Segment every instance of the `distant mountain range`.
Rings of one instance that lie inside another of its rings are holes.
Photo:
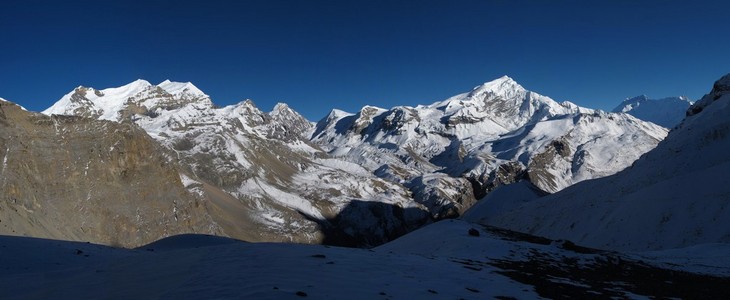
[[[650,99],[644,95],[639,96],[627,99],[614,109],[613,112],[621,112],[630,114],[642,120],[651,122],[667,128],[672,128],[680,123],[685,116],[685,113],[692,103],[685,97],[674,97],[659,99]]]
[[[277,105],[271,113],[262,112],[249,100],[227,107],[215,107],[210,97],[192,84],[167,81],[155,85],[141,79],[119,88],[100,89],[78,86],[41,114],[26,112],[4,101],[2,105],[14,113],[0,127],[15,139],[0,141],[0,154],[9,166],[0,170],[4,183],[1,196],[15,198],[0,215],[19,222],[11,227],[0,226],[0,233],[29,235],[135,246],[178,233],[208,233],[255,241],[288,241],[359,246],[378,245],[435,220],[459,216],[477,201],[500,186],[526,179],[544,192],[557,192],[579,181],[611,175],[627,167],[665,137],[667,129],[623,113],[609,113],[581,107],[568,102],[559,103],[524,88],[506,76],[476,87],[468,92],[428,105],[385,109],[367,106],[355,114],[334,110],[315,125],[284,104]],[[85,208],[106,219],[84,221]],[[143,170],[137,164],[162,168],[163,176]],[[63,224],[64,230],[33,226],[37,223]],[[65,219],[54,215],[53,222],[47,220],[51,211],[68,211]],[[14,178],[36,178],[35,184],[23,184]],[[140,152],[137,148],[148,143],[149,152]],[[129,235],[117,235],[118,231],[130,231]],[[131,234],[143,230],[150,234]],[[125,188],[131,183],[140,188]]]

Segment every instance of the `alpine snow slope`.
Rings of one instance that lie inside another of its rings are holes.
[[[562,241],[553,241],[455,220],[435,223],[372,250],[283,243],[249,243],[213,236],[185,235],[172,237],[132,250],[90,244],[19,237],[0,237],[0,289],[3,299],[302,299],[490,299],[583,298],[603,299],[656,297],[663,298],[727,298],[730,294],[730,263],[725,255],[730,248],[686,249],[680,251],[624,254],[585,248]]]
[[[543,191],[554,192],[580,181],[612,174],[628,166],[643,153],[654,147],[667,134],[665,129],[625,114],[608,113],[579,107],[567,102],[560,104],[547,97],[526,90],[506,76],[477,87],[471,91],[430,105],[411,107],[398,107],[388,110],[367,106],[355,115],[335,110],[315,126],[284,104],[277,105],[271,113],[263,113],[249,100],[222,108],[216,107],[208,96],[192,84],[165,81],[155,86],[141,79],[121,87],[100,90],[79,86],[42,113],[50,115],[74,115],[137,125],[172,152],[183,168],[184,182],[189,191],[208,207],[223,235],[257,241],[289,241],[364,246],[377,245],[434,220],[459,215],[495,187],[527,178]]]
[[[730,168],[730,160],[727,154],[730,144],[730,74],[715,82],[711,92],[689,108],[686,118],[653,150],[645,154],[629,168],[612,176],[580,183],[554,194],[545,197],[519,200],[524,204],[514,206],[508,205],[501,211],[488,211],[489,216],[483,217],[479,211],[469,213],[471,220],[480,220],[484,223],[551,238],[567,239],[580,244],[604,249],[627,250],[651,250],[677,248],[705,244],[730,242],[730,208],[730,179],[727,175]]]
[[[672,97],[660,99],[650,99],[644,95],[626,99],[611,111],[616,112],[622,112],[630,114],[639,119],[657,124],[666,128],[672,128],[680,123],[685,116],[685,111],[693,104],[685,97]]]

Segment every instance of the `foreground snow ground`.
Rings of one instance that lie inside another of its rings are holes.
[[[725,244],[706,245],[685,249],[640,253],[607,252],[576,246],[569,242],[547,240],[458,220],[449,220],[433,224],[373,250],[296,244],[250,243],[224,238],[199,235],[184,235],[171,237],[137,249],[122,249],[84,243],[6,236],[0,237],[0,298],[7,299],[298,299],[302,298],[327,299],[525,299],[547,297],[645,298],[649,296],[674,297],[726,297],[730,295],[730,246]]]

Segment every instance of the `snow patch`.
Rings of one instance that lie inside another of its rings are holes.
[[[192,179],[185,174],[181,173],[180,174],[180,178],[183,185],[183,186],[187,188],[194,185],[199,185],[202,184],[198,181]]]
[[[326,220],[316,208],[315,209],[309,201],[297,195],[283,191],[276,187],[256,178],[252,178],[247,180],[238,190],[239,193],[243,195],[257,195],[265,197],[307,215],[307,216],[321,220]]]
[[[4,154],[2,166],[2,172],[0,172],[0,177],[1,175],[4,179],[7,166],[7,162],[9,154],[9,147],[7,147]]]

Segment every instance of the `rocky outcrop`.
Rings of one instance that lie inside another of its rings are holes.
[[[687,110],[686,115],[691,116],[695,115],[703,111],[704,108],[730,91],[730,74],[727,74],[713,84],[713,87],[710,93],[695,103]]]

